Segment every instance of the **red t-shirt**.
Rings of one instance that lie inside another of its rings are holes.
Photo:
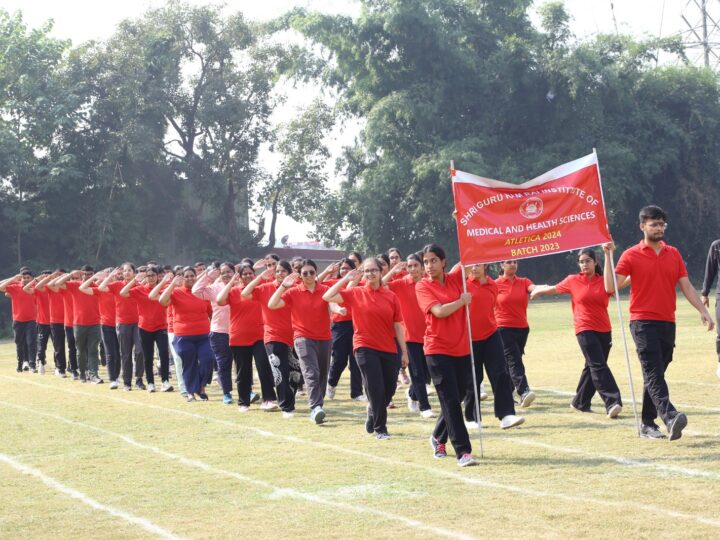
[[[37,325],[49,325],[51,321],[50,318],[50,303],[48,289],[39,290],[35,287],[35,292],[37,312]]]
[[[80,281],[72,280],[65,283],[67,289],[72,296],[73,302],[73,311],[74,315],[73,322],[73,326],[91,326],[100,324],[100,316],[98,304],[98,297],[94,295],[88,295],[79,290],[79,286],[83,283]],[[93,289],[97,286],[93,285]]]
[[[408,271],[407,270],[403,270],[396,274],[395,274],[391,277],[391,281],[399,280],[409,275]]]
[[[346,309],[346,315],[341,315],[337,313],[331,313],[330,316],[333,323],[352,321],[352,309],[350,306],[344,305]],[[323,284],[330,288],[340,280],[337,278],[324,280]],[[346,284],[345,288],[348,286]]]
[[[60,293],[63,299],[64,305],[64,325],[67,327],[72,327],[74,324],[74,315],[73,300],[71,292],[66,288],[62,288],[64,289],[60,289]]]
[[[301,337],[317,340],[331,340],[329,307],[322,297],[329,288],[323,284],[316,284],[314,292],[309,291],[303,282],[285,291],[281,298],[290,308],[294,339]]]
[[[115,314],[116,310],[116,304],[114,295],[110,292],[104,292],[94,288],[94,293],[98,298],[98,304],[100,315],[100,324],[106,326],[116,326],[116,318]]]
[[[132,298],[136,300],[139,320],[138,327],[147,332],[153,332],[167,328],[167,322],[166,309],[159,301],[149,299],[149,294],[154,287],[147,285],[139,285],[131,289],[129,293]]]
[[[530,279],[516,276],[513,280],[502,275],[495,280],[498,290],[495,312],[497,323],[499,327],[519,328],[528,328],[527,314],[527,310],[529,298],[528,289],[533,283]]]
[[[452,303],[458,299],[463,291],[463,276],[461,271],[452,273],[445,273],[445,280],[444,285],[427,277],[418,282],[415,289],[419,307],[425,313],[426,329],[424,339],[424,351],[426,355],[447,355],[456,357],[467,356],[470,351],[466,320],[465,309],[461,308],[449,316],[444,318],[435,317],[430,310],[434,305]]]
[[[268,303],[270,298],[274,293],[279,285],[276,280],[255,287],[253,291],[253,299],[257,301],[261,307],[264,326],[264,334],[263,339],[266,344],[273,341],[283,343],[291,347],[293,346],[293,330],[291,320],[291,312],[288,306],[274,310],[268,308]]]
[[[171,297],[171,303],[173,307],[173,323],[175,336],[191,336],[208,334],[210,330],[210,320],[208,312],[210,308],[210,302],[197,297],[192,293],[191,289],[183,287],[177,287],[172,290]]]
[[[603,277],[596,273],[589,281],[584,272],[568,276],[556,285],[557,292],[570,294],[571,298],[574,324],[576,334],[583,331],[610,332],[612,328],[607,310],[610,296],[605,290]]]
[[[411,276],[407,275],[400,279],[395,279],[389,282],[388,286],[391,291],[396,294],[400,303],[402,313],[404,330],[404,335],[406,342],[423,343],[426,326],[425,315],[419,306],[415,290],[416,283]]]
[[[496,320],[494,310],[495,305],[498,294],[498,288],[494,280],[487,276],[484,284],[479,283],[472,274],[467,281],[467,290],[472,296],[472,300],[470,304],[470,323],[472,338],[473,341],[481,341],[487,339],[496,331],[498,326]]]
[[[56,292],[48,288],[47,290],[49,299],[50,309],[50,324],[64,324],[64,301],[62,293],[60,291]]]
[[[116,309],[116,324],[137,324],[139,321],[139,316],[137,308],[137,300],[131,296],[126,297],[120,296],[120,291],[124,288],[127,283],[122,281],[116,281],[108,284],[108,289],[115,295]]]
[[[394,324],[396,322],[402,322],[402,315],[399,301],[396,295],[384,286],[374,289],[368,285],[341,290],[339,294],[343,297],[343,304],[354,308],[353,325],[354,329],[353,342],[353,350],[363,347],[369,348],[383,352],[397,353]]]
[[[6,292],[11,297],[12,303],[12,320],[18,322],[27,322],[36,320],[36,300],[34,295],[24,291],[23,286],[19,283],[12,283],[6,286]]]
[[[264,328],[262,314],[262,309],[259,302],[254,299],[246,299],[241,296],[244,285],[232,287],[228,296],[227,303],[230,307],[230,316],[229,339],[231,346],[250,346],[259,341],[263,340],[264,332]]]
[[[688,276],[686,267],[681,255],[677,249],[664,243],[660,242],[662,248],[659,255],[643,241],[625,251],[620,258],[616,267],[616,273],[625,276],[631,277],[630,304],[631,320],[651,320],[671,322],[675,322],[676,296],[676,286],[680,278]]]

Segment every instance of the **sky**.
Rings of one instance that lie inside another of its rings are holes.
[[[694,25],[699,21],[698,9],[692,8],[692,0],[565,0],[565,5],[571,16],[571,29],[576,38],[583,39],[598,33],[620,32],[640,37],[666,36],[687,30],[682,14]],[[74,45],[90,40],[101,40],[110,36],[121,20],[138,16],[148,9],[163,5],[166,0],[124,0],[117,2],[94,0],[0,0],[0,7],[12,12],[20,10],[29,26],[39,26],[49,19],[54,19],[53,34],[59,38],[70,39]],[[247,18],[254,20],[268,20],[296,7],[336,14],[356,15],[360,11],[357,2],[349,0],[226,0],[224,4],[228,12],[242,11]],[[312,229],[310,225],[296,222],[286,216],[280,216],[277,228],[277,239],[289,233],[291,243],[302,241]],[[351,143],[359,127],[355,125],[337,127],[328,138],[333,141],[331,148],[336,156],[342,146]],[[315,91],[301,88],[291,95],[285,108],[277,113],[284,118],[314,97]],[[185,0],[192,4],[218,3],[211,0]],[[710,5],[720,17],[720,1]],[[272,169],[270,155],[261,158],[267,162],[267,168]],[[331,174],[334,169],[334,158],[327,168]],[[700,57],[698,52],[690,55]]]

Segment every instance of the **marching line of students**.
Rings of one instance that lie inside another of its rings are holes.
[[[575,334],[585,362],[571,407],[589,413],[592,397],[598,391],[609,418],[617,418],[623,407],[620,392],[607,362],[613,338],[608,311],[609,298],[616,293],[612,270],[613,243],[604,245],[604,273],[592,248],[578,252],[579,273],[571,274],[554,286],[540,285],[517,275],[517,260],[502,261],[502,275],[493,280],[482,264],[447,271],[444,248],[432,243],[403,261],[397,248],[366,260],[356,251],[319,273],[314,260],[297,258],[287,263],[272,253],[261,260],[170,268],[151,263],[137,270],[131,262],[95,273],[90,265],[74,271],[43,271],[36,280],[28,268],[0,283],[0,291],[11,297],[18,369],[45,373],[47,342],[53,340],[55,375],[101,385],[99,363],[106,364],[111,389],[118,388],[121,374],[124,389],[155,390],[154,356],[157,350],[162,392],[174,391],[169,377],[171,355],[181,393],[188,402],[209,400],[206,391],[216,369],[225,405],[233,404],[232,367],[235,363],[238,410],[246,413],[254,400],[252,366],[254,360],[260,383],[261,410],[281,410],[284,417],[293,418],[300,389],[306,387],[310,419],[318,425],[326,421],[325,398],[333,399],[342,370],[350,368],[350,398],[367,401],[366,430],[381,440],[388,440],[387,414],[405,367],[409,367],[408,409],[428,419],[436,416],[430,405],[427,385],[431,380],[441,408],[430,440],[435,458],[447,457],[446,443],[451,441],[460,466],[475,465],[467,424],[483,422],[475,413],[474,395],[484,399],[483,379],[486,372],[494,395],[493,409],[502,430],[525,423],[514,407],[528,408],[534,400],[522,359],[529,332],[527,317],[528,300],[548,294],[570,294]],[[663,242],[667,216],[653,205],[640,212],[641,242],[623,253],[616,269],[618,288],[633,284],[630,296],[630,327],[642,368],[644,384],[641,437],[665,438],[655,423],[658,414],[665,423],[669,440],[679,439],[688,419],[671,404],[664,374],[673,356],[676,284],[712,330],[714,324],[705,306],[714,275],[707,274],[702,299],[692,287],[679,251]],[[473,388],[473,356],[477,387]],[[68,363],[65,356],[65,340],[70,354]]]

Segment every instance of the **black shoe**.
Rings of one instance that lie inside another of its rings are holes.
[[[208,397],[206,393],[200,392],[202,393],[198,393],[198,395],[201,401],[208,401],[209,398]]]
[[[75,381],[79,380],[80,376],[77,370],[73,370],[72,373],[72,379]]]
[[[137,379],[135,385],[136,388],[140,390],[146,390],[146,387],[142,379]]]
[[[260,396],[258,393],[252,392],[251,391],[250,400],[250,404],[258,402],[260,400]]]
[[[653,424],[647,425],[641,424],[640,436],[643,438],[654,439],[661,439],[666,438],[664,434],[659,430],[658,426]]]
[[[373,434],[374,432],[374,420],[370,413],[368,408],[367,412],[367,416],[365,424],[365,428],[368,434]]]
[[[687,426],[687,416],[683,413],[678,413],[669,423],[667,427],[668,431],[668,437],[670,441],[676,440],[681,438],[682,434],[682,430]]]

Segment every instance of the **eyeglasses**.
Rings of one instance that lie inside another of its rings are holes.
[[[309,270],[307,271],[302,271],[301,274],[304,277],[308,277],[317,275],[315,270]]]
[[[380,270],[376,268],[371,268],[373,269],[364,269],[364,273],[366,274],[370,274],[379,273],[380,271]]]

